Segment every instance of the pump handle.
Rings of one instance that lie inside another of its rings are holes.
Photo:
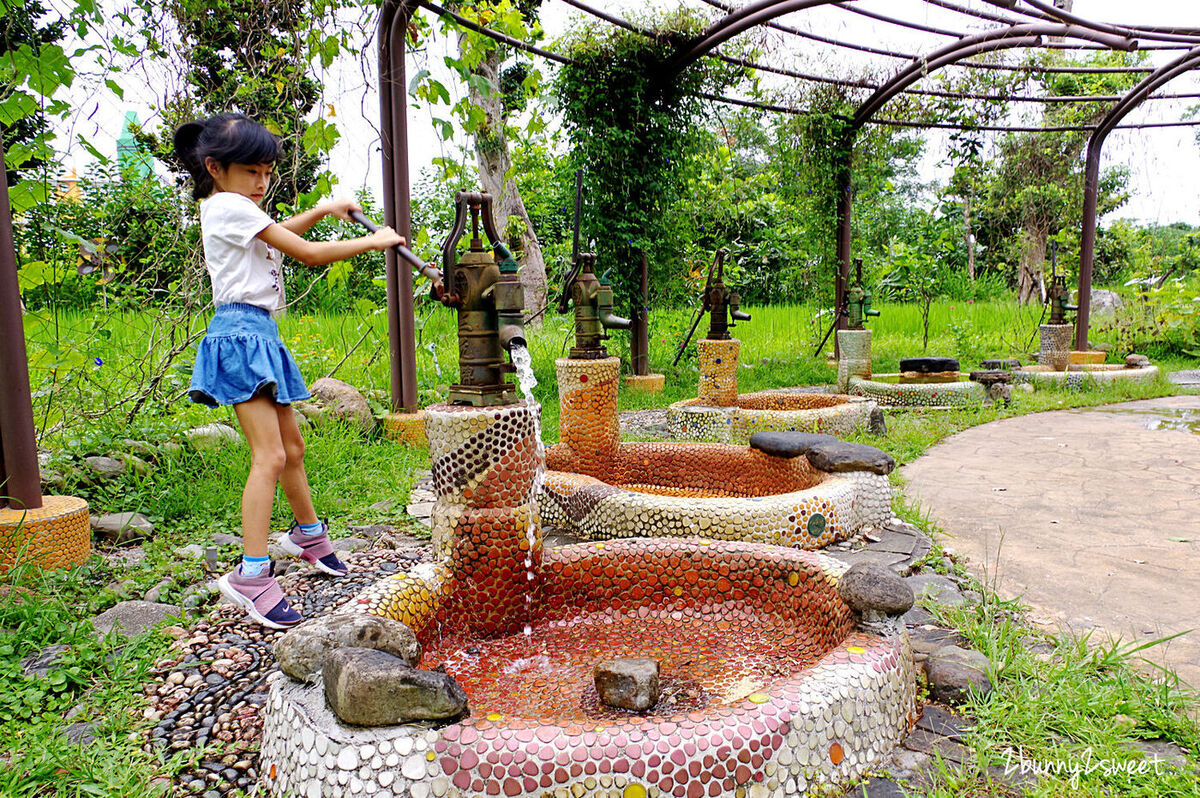
[[[444,289],[442,272],[428,264],[404,245],[397,244],[393,248],[399,257],[408,263],[422,275],[429,279],[433,284],[434,297],[440,299]],[[380,227],[359,211],[349,211],[350,218],[371,233],[376,232]]]

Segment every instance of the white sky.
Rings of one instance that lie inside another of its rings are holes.
[[[1104,148],[1104,166],[1126,164],[1131,170],[1131,201],[1113,215],[1167,223],[1178,220],[1200,225],[1200,148],[1194,136],[1200,127],[1113,131]],[[375,91],[375,43],[372,36],[359,59],[344,59],[324,76],[325,102],[333,105],[343,138],[332,154],[331,166],[339,178],[339,193],[350,193],[364,186],[380,196],[378,101]],[[127,110],[137,110],[144,122],[154,120],[153,108],[169,94],[169,71],[156,64],[139,64],[116,78],[126,89],[125,101],[80,85],[79,111],[60,137],[60,146],[67,149],[66,166],[82,169],[91,158],[74,140],[79,133],[110,152]],[[785,17],[779,21],[824,35],[906,51],[925,52],[949,41],[943,37],[898,28],[828,6]],[[902,62],[839,50],[780,33],[768,34],[764,42],[772,62],[812,73],[830,74],[857,67],[895,70]],[[1200,3],[1171,0],[1145,0],[1133,6],[1124,0],[1076,0],[1074,13],[1095,20],[1149,24],[1178,24],[1200,27]],[[861,0],[859,6],[895,17],[958,30],[981,28],[979,21],[915,0]],[[410,111],[411,170],[414,177],[436,156],[456,157],[455,149],[440,142],[433,133],[429,108]],[[589,0],[609,13],[625,16],[650,7],[671,8],[679,6],[716,12],[698,0]],[[1148,101],[1127,116],[1125,122],[1178,120],[1190,100]],[[586,16],[558,0],[545,0],[540,16],[551,40],[565,31],[572,21]],[[936,132],[927,135],[927,151],[920,168],[922,179],[943,178],[944,137]],[[441,60],[449,43],[441,39],[425,54],[408,57],[408,75],[423,67],[445,75]],[[1200,77],[1185,76],[1167,85],[1168,92],[1200,91]],[[1180,51],[1152,51],[1149,59],[1154,66],[1178,56]],[[1005,12],[980,0],[954,0],[960,4],[999,13]],[[788,80],[766,75],[768,86]],[[448,74],[442,81],[456,91]],[[542,71],[548,75],[554,67],[543,64]],[[746,35],[763,37],[762,31]]]

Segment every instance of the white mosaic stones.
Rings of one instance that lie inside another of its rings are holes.
[[[666,410],[668,434],[674,439],[746,444],[753,433],[763,431],[789,431],[818,432],[841,436],[848,435],[869,427],[871,414],[878,406],[872,399],[846,395],[757,393],[738,396],[735,405],[723,407],[702,405],[698,400],[687,400],[670,405]],[[800,409],[787,409],[789,402]]]
[[[1158,367],[1153,365],[1139,368],[1126,368],[1119,364],[1071,364],[1066,371],[1055,371],[1043,366],[1028,366],[1013,370],[1013,383],[1058,383],[1070,388],[1077,388],[1092,384],[1102,384],[1120,381],[1144,383],[1152,382],[1158,377],[1159,371]]]

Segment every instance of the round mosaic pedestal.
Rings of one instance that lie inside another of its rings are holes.
[[[871,357],[872,331],[867,328],[857,330],[840,330],[836,331],[839,355],[837,366],[837,386],[840,393],[848,393],[849,380],[854,377],[866,379],[872,377]]]
[[[432,517],[432,536],[435,556],[446,564],[454,581],[456,607],[473,631],[480,634],[506,634],[518,629],[525,623],[525,599],[529,591],[527,574],[539,567],[542,546],[534,491],[540,463],[536,433],[537,409],[524,403],[482,408],[439,404],[425,409],[436,500]]]
[[[44,496],[42,508],[29,510],[8,508],[0,508],[0,574],[6,573],[19,563],[30,562],[47,569],[75,566],[86,560],[91,555],[91,534],[88,505],[83,499],[66,496]]]
[[[422,410],[415,413],[391,413],[384,416],[380,419],[385,433],[389,438],[412,446],[423,447],[429,445],[425,430],[425,418]]]
[[[1070,362],[1074,331],[1073,325],[1067,324],[1052,325],[1048,324],[1039,325],[1040,339],[1040,347],[1038,359],[1038,364],[1055,371],[1066,371]]]
[[[703,339],[698,342],[698,353],[699,373],[697,399],[703,405],[722,406],[735,404],[738,392],[737,379],[741,343],[738,339],[718,340]]]
[[[787,394],[762,392],[737,396],[734,406],[724,407],[705,406],[697,399],[674,403],[667,408],[668,434],[677,439],[746,444],[753,433],[761,431],[797,431],[847,435],[868,427],[871,415],[877,406],[875,402],[866,398],[832,394],[802,393]]]
[[[443,662],[470,696],[469,717],[438,729],[418,724],[359,730],[342,725],[325,709],[322,689],[273,676],[264,718],[261,767],[267,787],[277,796],[580,796],[799,796],[844,783],[870,771],[907,732],[915,718],[915,679],[908,636],[895,620],[860,628],[835,589],[846,566],[823,555],[768,546],[689,540],[632,540],[561,547],[545,553],[531,632],[481,641],[444,631],[453,619],[440,611],[415,630],[427,648],[422,668]],[[663,692],[658,705],[642,714],[599,705],[591,681],[591,665],[612,656],[652,656],[660,661]],[[363,594],[371,611],[378,611],[403,576],[386,579]]]
[[[662,392],[665,387],[665,375],[656,373],[644,375],[627,375],[625,378],[625,385],[627,389],[637,393],[643,393],[654,394]]]

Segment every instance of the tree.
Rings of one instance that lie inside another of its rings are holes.
[[[537,314],[544,309],[547,296],[546,273],[541,244],[520,192],[510,146],[522,133],[536,135],[546,127],[540,115],[532,114],[524,132],[515,119],[538,94],[542,75],[529,62],[512,61],[513,49],[444,17],[441,21],[442,29],[457,36],[458,57],[445,60],[462,80],[467,95],[451,106],[452,116],[472,139],[479,184],[494,198],[493,211],[503,235],[517,243],[527,315]],[[542,0],[459,0],[450,7],[469,20],[523,41],[536,41],[543,35],[536,16]],[[413,95],[431,105],[452,104],[448,89],[427,70],[421,70],[413,79]],[[443,140],[452,139],[455,128],[450,120],[434,119]],[[439,159],[443,167],[454,173],[455,167]],[[453,181],[458,175],[448,174],[447,179]]]
[[[327,68],[345,46],[344,35],[325,30],[343,0],[280,0],[266,4],[255,0],[171,0],[165,5],[167,20],[159,20],[158,43],[173,40],[163,29],[164,23],[175,26],[178,43],[173,53],[181,60],[187,89],[167,101],[164,111],[168,130],[186,120],[229,111],[241,111],[280,137],[281,151],[266,207],[302,205],[329,191],[329,177],[321,172],[323,154],[333,146],[340,133],[325,113],[313,121],[307,121],[322,98],[321,86],[309,72],[314,59]],[[169,134],[156,141],[156,155],[173,164]],[[156,6],[151,2],[144,7],[148,18],[156,18]]]
[[[37,52],[47,45],[56,45],[63,37],[67,21],[61,17],[45,21],[47,10],[40,0],[28,0],[19,4],[6,4],[0,17],[0,59],[24,46]],[[10,161],[20,162],[20,167],[6,167],[7,185],[12,186],[19,182],[23,171],[35,170],[45,163],[44,143],[49,124],[44,111],[36,104],[32,104],[27,115],[0,114],[0,128],[5,152],[14,154]],[[29,151],[28,158],[21,154]]]

